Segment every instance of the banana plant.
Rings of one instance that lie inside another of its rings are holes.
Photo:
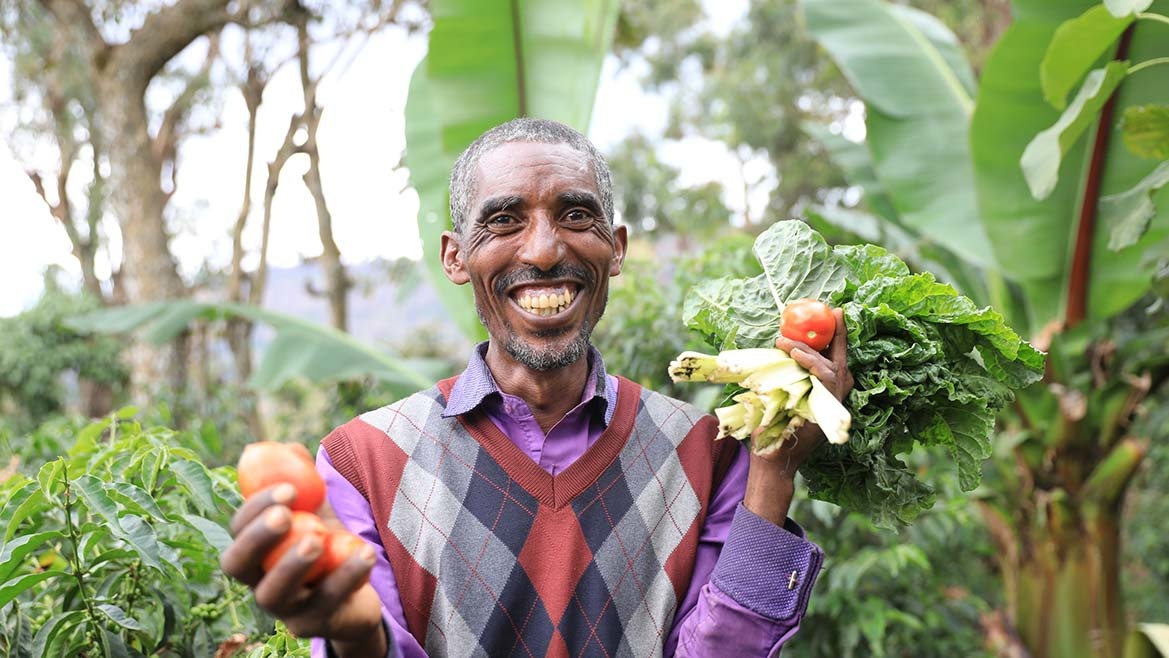
[[[463,332],[474,340],[485,338],[485,331],[479,322],[470,288],[452,285],[446,278],[439,258],[441,233],[450,227],[448,185],[450,170],[460,152],[485,130],[519,116],[533,116],[561,121],[583,132],[587,131],[604,56],[611,48],[619,6],[617,0],[432,0],[429,6],[434,22],[427,55],[418,65],[411,79],[405,112],[406,134],[406,162],[420,203],[418,224],[427,271],[446,309]]]
[[[299,318],[248,305],[175,300],[101,309],[70,318],[67,323],[76,330],[104,334],[122,334],[139,331],[144,341],[161,345],[173,339],[197,321],[210,321],[227,317],[240,317],[268,326],[274,333],[248,383],[250,387],[260,390],[274,390],[289,380],[300,378],[316,381],[357,377],[370,377],[380,382],[391,392],[403,396],[432,385],[433,381],[449,374],[446,366],[435,361],[403,359],[378,349],[334,328]]]
[[[1163,108],[1169,97],[1169,3],[1164,0],[1015,0],[1013,23],[992,52],[975,87],[953,37],[943,26],[918,12],[878,0],[802,0],[808,29],[848,76],[866,106],[867,148],[873,177],[904,224],[983,273],[991,290],[1007,291],[994,304],[1019,301],[1018,312],[1002,308],[1017,328],[1050,353],[1046,380],[1022,392],[1016,405],[999,418],[1003,431],[981,506],[998,551],[1007,610],[1020,649],[1033,658],[1121,657],[1127,633],[1120,576],[1121,510],[1127,485],[1143,458],[1147,441],[1134,421],[1141,402],[1162,387],[1168,375],[1164,309],[1146,313],[1149,298],[1158,295],[1157,273],[1169,258],[1169,193],[1165,181],[1169,132]]]

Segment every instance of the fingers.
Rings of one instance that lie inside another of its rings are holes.
[[[295,496],[295,488],[290,484],[282,483],[258,492],[244,503],[236,512],[232,520],[230,528],[233,535],[237,535],[246,526],[263,513],[267,509],[273,505],[287,505]]]
[[[323,550],[321,542],[307,539],[293,550],[289,550],[254,589],[254,596],[259,605],[274,615],[284,620],[297,636],[318,635],[327,628],[330,618],[341,609],[355,592],[365,586],[374,561],[374,550],[370,547],[351,556],[331,573],[309,587],[302,585],[303,579]],[[380,603],[375,603],[374,608],[380,612]],[[375,593],[373,600],[379,601]]]
[[[320,537],[308,536],[286,552],[266,574],[260,579],[253,589],[255,599],[260,606],[280,618],[296,614],[313,593],[303,585],[304,578],[324,550],[324,544]]]
[[[272,505],[263,515],[251,521],[236,533],[234,542],[220,555],[220,565],[224,572],[248,586],[255,586],[263,577],[262,561],[269,551],[278,544],[291,527],[291,511],[283,505]]]
[[[845,368],[847,364],[847,328],[845,322],[843,309],[837,307],[833,312],[835,319],[835,333],[828,349],[829,356],[839,369]]]
[[[351,556],[334,571],[318,583],[316,587],[316,594],[324,609],[334,608],[347,598],[355,590],[365,582],[375,561],[375,551],[368,544],[355,554]]]

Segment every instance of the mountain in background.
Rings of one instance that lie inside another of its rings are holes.
[[[435,356],[440,354],[458,357],[466,356],[471,344],[456,328],[439,300],[434,288],[424,274],[420,263],[403,259],[396,261],[375,261],[347,266],[349,275],[354,282],[349,298],[349,333],[360,340],[409,356]],[[310,290],[323,288],[323,280],[318,266],[311,261],[294,268],[270,268],[263,306],[267,309],[324,324],[329,322],[328,300],[324,297],[314,296]],[[272,334],[262,328],[256,335],[258,347],[263,348]]]

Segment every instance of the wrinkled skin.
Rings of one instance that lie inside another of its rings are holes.
[[[479,163],[477,185],[462,232],[446,232],[442,239],[442,261],[451,282],[472,285],[477,310],[491,338],[486,361],[501,388],[526,399],[543,427],[559,419],[578,399],[589,368],[585,356],[590,334],[606,307],[609,277],[620,274],[627,243],[625,226],[614,227],[603,213],[594,173],[581,153],[564,144],[518,142],[505,144],[483,155]],[[537,297],[539,293],[570,294],[572,300],[545,317],[524,306],[523,300]]]

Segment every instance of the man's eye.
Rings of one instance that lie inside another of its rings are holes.
[[[593,219],[592,213],[582,209],[574,209],[565,214],[565,218],[568,223],[573,224],[577,224],[590,223]]]
[[[515,223],[516,219],[509,215],[498,215],[490,218],[487,222],[489,226],[496,227],[506,227]]]

